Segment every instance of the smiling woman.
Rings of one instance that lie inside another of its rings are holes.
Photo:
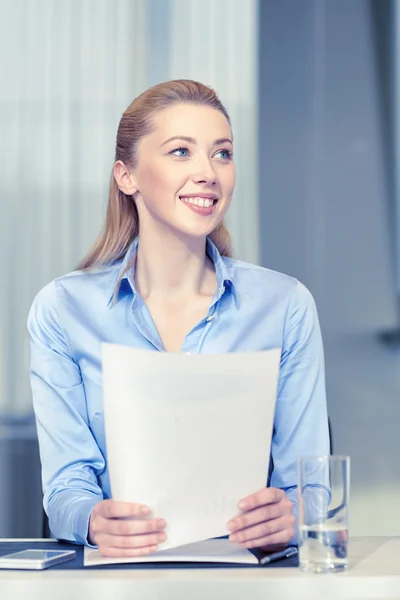
[[[184,185],[184,177],[195,175],[194,171],[206,168],[206,181],[192,190],[194,198],[211,193],[217,200],[221,190],[215,189],[224,183],[215,180],[215,163],[225,164],[225,182],[230,188],[228,196],[220,206],[213,222],[218,225],[208,231],[222,255],[231,255],[231,242],[229,234],[221,220],[229,205],[235,181],[232,154],[233,137],[228,113],[213,90],[197,82],[186,80],[178,80],[154,86],[136,98],[123,114],[118,128],[115,161],[111,176],[109,201],[105,229],[90,253],[80,264],[81,268],[103,264],[111,259],[123,257],[129,244],[143,226],[144,213],[139,220],[138,205],[143,200],[145,205],[154,206],[153,198],[158,198],[158,212],[163,210],[165,194],[174,186]],[[182,190],[181,197],[189,195]],[[141,185],[138,189],[138,177]],[[175,198],[179,190],[175,189]]]
[[[177,102],[152,116],[153,130],[138,141],[135,159],[127,164],[118,159],[114,167],[114,174],[119,190],[133,198],[137,209],[141,232],[151,246],[155,242],[154,237],[176,235],[187,236],[186,243],[193,247],[200,243],[204,250],[204,238],[215,230],[222,227],[222,220],[230,203],[235,181],[235,169],[232,157],[232,141],[230,125],[225,115],[211,106]],[[175,132],[183,132],[182,135],[171,135]],[[207,218],[199,219],[197,215],[202,215]]]
[[[238,512],[226,525],[230,538],[248,548],[274,549],[294,540],[296,513],[296,456],[328,454],[329,448],[322,344],[315,305],[309,291],[294,278],[231,258],[231,240],[223,220],[231,202],[235,181],[231,124],[227,112],[214,91],[201,83],[180,79],[157,85],[136,98],[124,113],[119,124],[105,228],[89,255],[83,260],[78,270],[50,283],[36,296],[27,321],[31,339],[31,380],[41,454],[45,506],[54,537],[97,546],[105,556],[136,556],[155,551],[166,538],[163,515],[154,515],[148,506],[116,502],[111,497],[104,433],[101,381],[101,342],[130,345],[150,351],[202,353],[251,352],[273,348],[282,349],[271,457],[272,472],[265,474],[266,487],[245,498],[238,498]]]

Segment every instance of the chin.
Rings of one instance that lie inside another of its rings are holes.
[[[199,229],[201,228],[185,229],[184,233],[189,236],[195,238],[203,239],[210,235],[216,228],[220,224],[220,220],[216,224],[210,227],[204,228]]]
[[[221,223],[221,219],[213,219],[207,223],[199,221],[197,219],[190,222],[183,222],[172,224],[173,229],[179,234],[185,236],[196,238],[205,238]]]

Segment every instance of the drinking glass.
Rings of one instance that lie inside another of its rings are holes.
[[[317,457],[299,457],[298,462],[298,495],[299,513],[298,517],[299,537],[299,563],[302,570],[320,573],[336,571],[346,569],[348,565],[348,530],[349,520],[348,509],[350,478],[350,458],[346,456],[319,456]]]

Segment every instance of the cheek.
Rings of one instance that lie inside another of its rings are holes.
[[[161,193],[168,193],[175,194],[179,190],[182,185],[183,181],[182,173],[174,173],[174,169],[168,169],[157,167],[157,165],[150,165],[143,169],[140,178],[140,184],[139,188],[144,196],[151,198]]]
[[[166,180],[165,172],[153,165],[149,165],[142,169],[140,176],[140,184],[139,186],[144,194],[148,195],[148,193],[165,185],[165,178]]]
[[[221,178],[220,180],[226,194],[230,196],[232,195],[235,184],[236,178],[236,174],[234,165],[232,165],[232,167],[228,169],[221,173]]]

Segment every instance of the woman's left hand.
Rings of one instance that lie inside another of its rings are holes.
[[[295,518],[293,514],[293,504],[282,490],[277,488],[265,488],[239,501],[238,505],[242,513],[234,517],[228,524],[230,534],[229,539],[246,548],[260,548],[265,551],[275,551],[285,547],[294,535]]]

